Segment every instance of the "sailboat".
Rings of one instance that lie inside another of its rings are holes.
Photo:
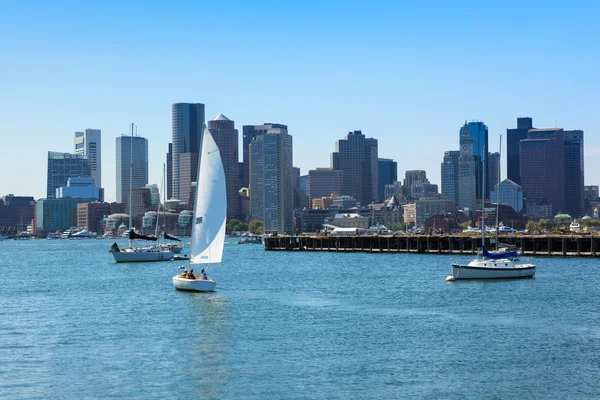
[[[523,263],[517,264],[514,259],[510,257],[505,253],[491,253],[486,249],[485,242],[485,195],[483,195],[482,202],[481,216],[482,250],[476,259],[465,265],[456,262],[451,265],[452,273],[446,279],[446,281],[454,281],[460,279],[498,279],[521,278],[529,278],[535,275],[536,265],[529,263]],[[482,188],[485,188],[486,162],[487,149],[484,146],[483,173],[483,183]]]
[[[191,270],[201,268],[207,270],[212,264],[221,263],[224,245],[226,222],[226,193],[225,174],[219,150],[211,134],[204,124],[203,129],[202,147],[198,171],[196,200],[194,207],[194,217],[192,223],[192,234],[190,249],[189,273],[185,272],[172,278],[173,284],[176,289],[202,292],[215,290],[217,282],[205,276],[193,273],[190,277]]]
[[[140,235],[135,232],[132,226],[132,201],[129,201],[129,231],[128,236],[129,242],[129,246],[125,248],[120,248],[116,242],[111,247],[109,251],[114,257],[116,262],[138,262],[161,261],[167,261],[173,259],[174,255],[172,251],[167,249],[162,249],[158,246],[134,247],[133,240],[138,240],[157,241],[156,237]],[[131,143],[130,168],[129,191],[129,198],[132,199],[132,182],[133,160],[133,138],[134,130],[132,123],[131,128]]]
[[[167,240],[181,242],[180,239],[173,236],[168,235],[166,231],[167,226],[166,213],[166,192],[165,185],[166,177],[165,164],[163,164],[163,180],[162,184],[163,196],[163,216],[164,232],[163,236],[164,242],[158,246],[164,249],[172,251],[175,255],[181,253],[185,243],[173,244],[175,243],[168,243]],[[160,201],[159,204],[157,215],[156,227],[155,234],[158,239],[159,236],[159,231],[160,209]]]

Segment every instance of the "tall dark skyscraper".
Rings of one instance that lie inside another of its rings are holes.
[[[48,151],[47,176],[47,197],[48,199],[56,197],[56,189],[60,187],[67,186],[67,179],[82,177],[91,178],[91,169],[87,157],[81,154],[74,154]]]
[[[219,149],[224,168],[226,183],[227,209],[227,219],[240,218],[239,189],[241,188],[239,176],[239,167],[238,130],[234,128],[235,123],[222,114],[220,114],[212,120],[208,122],[208,129],[213,137]]]
[[[372,138],[366,138],[361,131],[352,131],[345,138],[336,142],[336,151],[331,154],[331,168],[343,170],[343,195],[348,195],[354,197],[362,205],[366,205],[378,199],[378,143],[376,139]]]
[[[176,103],[172,105],[172,196],[181,199],[180,188],[184,187],[187,191],[192,182],[182,182],[180,175],[180,158],[183,153],[200,153],[202,128],[205,121],[205,105],[201,103]]]
[[[398,180],[398,169],[397,162],[391,159],[379,158],[378,161],[378,197],[380,202],[383,202],[385,199],[385,184],[391,184]]]
[[[584,168],[583,149],[584,139],[582,130],[565,131],[561,128],[551,128],[547,129],[529,129],[527,138],[520,141],[520,170],[521,186],[527,202],[527,211],[529,215],[533,206],[549,206],[547,215],[535,215],[539,217],[549,218],[559,213],[566,213],[575,218],[582,217],[584,209]]]
[[[533,129],[532,118],[528,117],[517,118],[517,128],[513,129],[507,129],[507,134],[506,139],[507,143],[506,147],[507,173],[507,179],[508,179],[519,185],[521,184],[519,142],[527,138],[527,134],[530,129]]]
[[[124,203],[128,201],[130,183],[130,165],[132,165],[132,189],[141,188],[148,184],[148,139],[139,136],[123,135],[116,138],[116,201],[119,203]]]

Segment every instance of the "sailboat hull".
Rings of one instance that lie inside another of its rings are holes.
[[[209,292],[214,291],[217,283],[213,280],[191,279],[182,278],[181,276],[177,275],[173,277],[173,283],[174,287],[178,290],[192,291],[205,292]]]
[[[141,250],[139,249],[122,249],[119,251],[111,252],[117,263],[124,262],[122,263],[135,262],[169,261],[173,259],[174,255],[172,251]]]
[[[502,279],[525,278],[530,278],[534,276],[536,268],[534,264],[523,264],[515,265],[505,268],[494,266],[474,266],[454,264],[452,266],[452,275],[454,279]]]

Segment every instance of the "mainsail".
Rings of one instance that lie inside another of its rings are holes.
[[[225,174],[219,150],[213,138],[204,125],[200,165],[198,173],[196,201],[194,211],[193,227],[190,260],[191,264],[220,263],[222,259],[225,235],[226,219],[226,193]]]
[[[169,240],[171,240],[180,242],[181,241],[180,239],[169,235],[165,232],[164,231],[164,236],[163,234],[164,239]]]
[[[510,251],[495,253],[491,253],[487,250],[485,246],[483,246],[482,249],[482,256],[489,259],[509,259],[516,258],[518,255],[516,251]]]

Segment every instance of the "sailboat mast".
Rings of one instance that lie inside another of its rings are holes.
[[[496,202],[497,206],[496,213],[496,251],[498,251],[499,221],[499,185],[501,181],[501,164],[502,156],[501,158],[502,150],[501,152],[502,146],[502,134],[500,134],[499,137],[499,151],[498,174],[498,182],[496,186]]]
[[[482,201],[481,216],[481,221],[482,243],[482,251],[485,244],[485,205],[486,175],[486,168],[487,156],[486,158],[487,149],[484,145],[483,158],[483,162],[482,185],[482,191],[481,189],[482,196],[481,203]],[[483,250],[482,253],[483,255]]]
[[[163,164],[163,216],[164,232],[166,235],[166,166],[164,162]],[[165,244],[166,242],[166,237],[164,240]]]
[[[132,181],[133,159],[133,143],[134,125],[132,122],[131,127],[131,132],[130,155],[130,160],[129,183],[129,233],[132,229]],[[129,236],[129,247],[132,248],[132,241]]]

